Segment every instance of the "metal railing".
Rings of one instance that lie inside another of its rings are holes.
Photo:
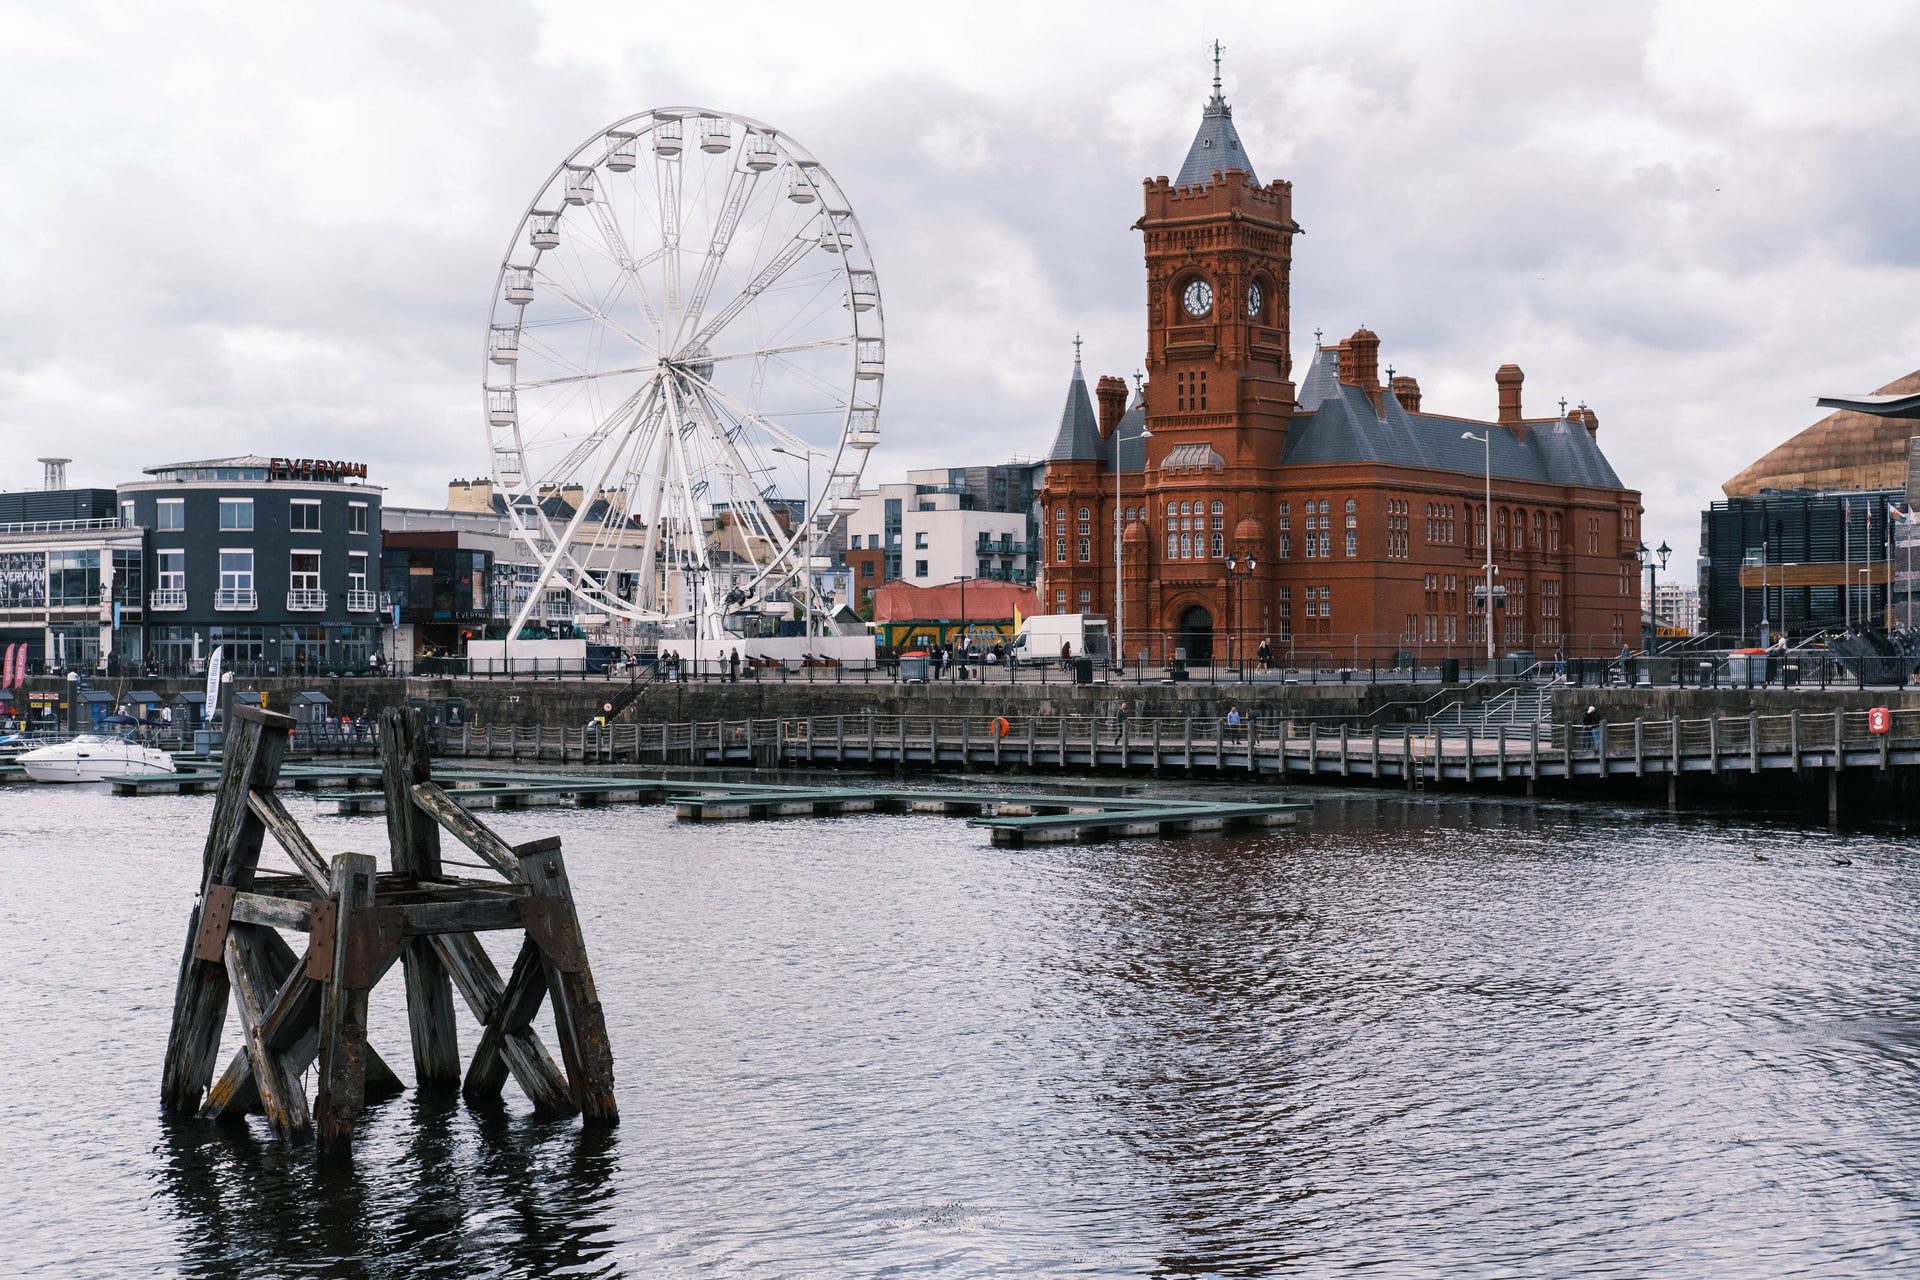
[[[366,590],[349,590],[346,594],[346,607],[348,612],[375,612],[380,606],[379,594]]]
[[[327,606],[327,592],[319,590],[292,590],[287,593],[287,609],[291,612],[324,612]]]
[[[257,591],[250,589],[221,588],[216,591],[214,606],[216,610],[251,610],[257,608]]]
[[[148,606],[152,611],[181,611],[187,609],[187,591],[183,588],[176,589],[157,589],[149,593]]]

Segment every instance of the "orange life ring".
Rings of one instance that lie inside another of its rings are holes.
[[[995,737],[1003,738],[1009,734],[1011,726],[1006,717],[997,717],[992,721],[991,728]]]

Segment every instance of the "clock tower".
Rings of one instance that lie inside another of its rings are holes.
[[[1177,178],[1152,178],[1145,183],[1145,212],[1135,227],[1143,232],[1148,291],[1147,428],[1162,441],[1155,456],[1186,441],[1204,443],[1219,453],[1227,467],[1277,467],[1295,402],[1289,350],[1289,301],[1292,237],[1301,230],[1292,219],[1290,182],[1260,184],[1220,90],[1217,52],[1214,91]]]

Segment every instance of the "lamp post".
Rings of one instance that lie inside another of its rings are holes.
[[[778,445],[771,445],[769,451],[802,460],[805,474],[801,514],[806,523],[805,565],[802,577],[803,589],[803,613],[808,641],[814,637],[812,598],[812,575],[815,552],[815,539],[816,523],[812,515],[813,497],[811,487],[811,460],[816,453],[824,455],[824,451],[803,446],[804,452],[798,453]]]
[[[959,641],[960,663],[964,664],[967,652],[967,630],[965,600],[965,591],[966,583],[971,580],[971,576],[962,574],[955,577],[960,587],[959,610]]]
[[[1643,650],[1652,653],[1657,632],[1657,611],[1655,601],[1658,571],[1666,568],[1672,549],[1664,542],[1656,549],[1649,549],[1643,541],[1636,549],[1636,556],[1648,575],[1648,589],[1646,619],[1643,630]]]
[[[1243,560],[1232,556],[1226,557],[1225,564],[1228,573],[1229,603],[1233,613],[1229,632],[1231,637],[1236,680],[1245,679],[1243,638],[1244,594],[1245,584],[1250,580],[1257,567],[1256,558],[1250,555]]]
[[[697,680],[701,675],[700,661],[703,618],[701,585],[710,569],[690,552],[682,551],[680,555],[680,566],[683,578],[691,582],[690,591],[694,617],[694,675]]]
[[[1482,434],[1463,432],[1461,438],[1482,443],[1484,447],[1485,465],[1485,501],[1484,514],[1485,540],[1485,598],[1486,654],[1490,664],[1495,659],[1496,649],[1494,630],[1494,576],[1496,572],[1491,541],[1493,522],[1491,507],[1491,427]]]

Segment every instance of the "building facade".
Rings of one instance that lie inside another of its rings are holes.
[[[947,469],[910,472],[907,481],[861,491],[859,509],[847,515],[847,549],[843,554],[853,574],[855,590],[863,599],[880,585],[897,579],[922,588],[969,578],[1026,584],[1030,576],[1029,548],[1034,526],[1028,510],[998,510],[975,505],[974,495],[951,481]]]
[[[121,525],[144,530],[146,607],[139,653],[167,671],[198,670],[217,646],[232,669],[291,673],[365,669],[382,644],[383,623],[377,579],[381,553],[381,489],[367,483],[364,464],[246,455],[146,468],[146,479],[117,487]]]
[[[1597,444],[1598,416],[1585,407],[1544,418],[1523,415],[1521,370],[1506,364],[1494,376],[1499,416],[1490,423],[1426,411],[1415,379],[1381,370],[1379,337],[1364,327],[1339,343],[1316,343],[1310,368],[1297,386],[1289,348],[1293,221],[1291,183],[1259,184],[1217,84],[1178,178],[1145,183],[1147,382],[1132,393],[1120,378],[1103,377],[1090,397],[1078,355],[1042,489],[1042,604],[1051,611],[1118,614],[1113,627],[1126,656],[1161,662],[1182,648],[1193,661],[1234,660],[1269,640],[1283,653],[1335,660],[1485,654],[1490,603],[1497,651],[1602,655],[1639,642],[1639,495],[1623,486]],[[1493,599],[1485,591],[1488,560],[1495,566]]]
[[[1888,620],[1889,552],[1894,529],[1890,511],[1907,500],[1905,487],[1831,491],[1765,491],[1712,503],[1702,517],[1700,591],[1705,632],[1742,644],[1771,644],[1783,630],[1795,645],[1819,632],[1883,626]]]
[[[110,654],[124,660],[139,653],[144,573],[141,530],[122,524],[115,491],[100,488],[60,489],[0,494],[0,650],[24,645],[27,669],[95,671]]]

